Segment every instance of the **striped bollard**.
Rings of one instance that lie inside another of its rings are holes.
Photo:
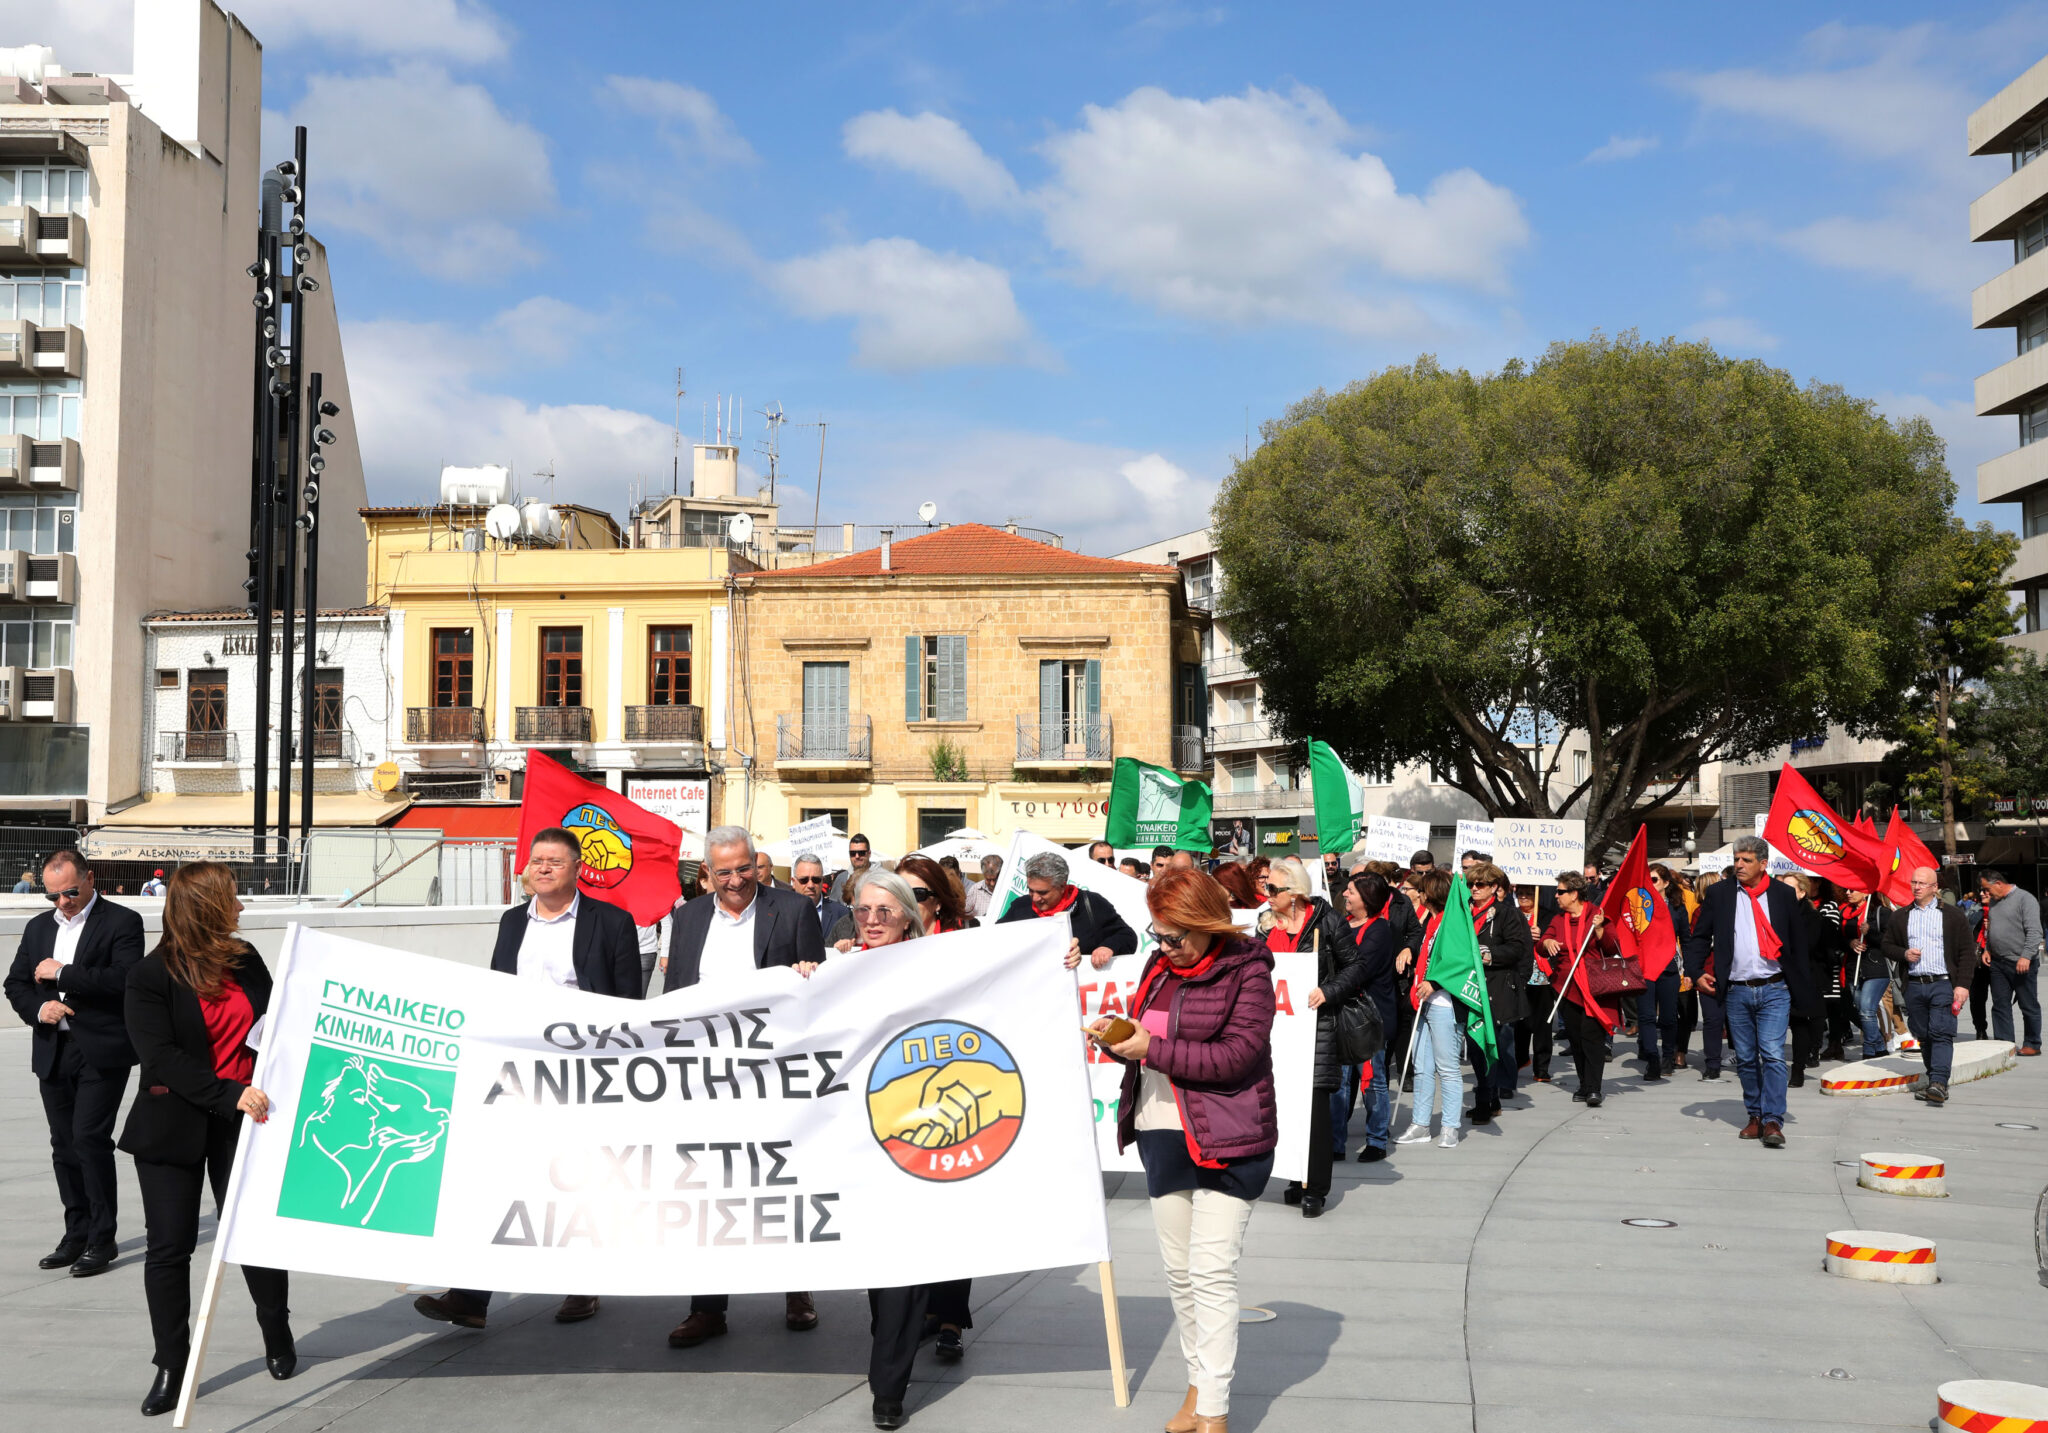
[[[1937,1282],[1936,1246],[1934,1242],[1900,1234],[1863,1230],[1834,1231],[1826,1236],[1824,1267],[1829,1273],[1848,1278],[1874,1282],[1930,1285]]]
[[[1901,1153],[1878,1152],[1862,1154],[1857,1182],[1860,1187],[1875,1191],[1909,1196],[1946,1198],[1944,1162],[1931,1156]]]
[[[2012,1382],[1985,1380],[1964,1380],[1942,1384],[1937,1390],[1938,1412],[1936,1427],[1944,1433],[1957,1429],[1964,1433],[2048,1433],[2048,1389]]]

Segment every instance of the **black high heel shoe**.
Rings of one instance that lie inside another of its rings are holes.
[[[277,1323],[262,1326],[265,1348],[265,1365],[272,1379],[282,1381],[291,1378],[297,1370],[297,1358],[295,1342],[288,1323],[280,1319]]]
[[[158,1416],[174,1410],[178,1402],[182,1386],[182,1369],[158,1368],[153,1382],[139,1409],[142,1415],[148,1417]]]

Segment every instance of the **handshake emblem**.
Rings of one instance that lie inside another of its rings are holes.
[[[878,1141],[899,1167],[918,1178],[947,1183],[971,1177],[994,1165],[1014,1142],[1025,1115],[1025,1092],[1022,1076],[1009,1052],[987,1031],[957,1022],[933,1020],[901,1031],[878,1057],[869,1078],[868,1101],[872,1129]]]

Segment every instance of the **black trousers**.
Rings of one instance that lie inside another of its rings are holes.
[[[1554,1045],[1551,1024],[1557,997],[1554,985],[1528,986],[1525,992],[1529,1012],[1516,1026],[1517,1065],[1526,1059],[1531,1062],[1533,1079],[1549,1079]]]
[[[1667,1054],[1666,1063],[1687,1053],[1691,1037],[1698,1025],[1700,1016],[1699,993],[1695,989],[1681,992],[1678,997],[1676,1022],[1672,1048]]]
[[[1824,1023],[1823,1016],[1793,1014],[1789,1020],[1792,1050],[1791,1070],[1797,1074],[1817,1064],[1822,1042]]]
[[[922,1335],[932,1289],[931,1284],[869,1290],[871,1317],[871,1347],[868,1380],[873,1397],[901,1401],[907,1389],[915,1354]]]
[[[1301,1185],[1306,1194],[1326,1198],[1331,1188],[1335,1153],[1332,1137],[1332,1097],[1337,1087],[1313,1089],[1306,1182]]]
[[[1560,1007],[1569,1039],[1580,1092],[1589,1095],[1601,1093],[1607,1054],[1608,1031],[1599,1019],[1584,1012],[1574,1001],[1565,1000]]]
[[[1718,995],[1697,991],[1699,1010],[1699,1031],[1701,1036],[1703,1071],[1715,1075],[1721,1071],[1726,1020],[1724,1002]]]
[[[155,1345],[154,1364],[182,1375],[190,1352],[190,1264],[197,1240],[203,1186],[210,1185],[218,1213],[235,1153],[241,1121],[209,1117],[207,1150],[198,1164],[174,1165],[135,1160],[147,1235],[143,1280]],[[287,1327],[288,1274],[281,1270],[243,1265],[242,1272],[267,1340]]]
[[[1971,973],[1969,1001],[1970,1017],[1975,1038],[1985,1039],[1990,1029],[1987,1019],[1987,1007],[1991,984],[1990,967],[1979,959],[1973,949],[1969,955]]]
[[[52,1078],[38,1081],[50,1135],[52,1166],[65,1216],[64,1242],[92,1246],[116,1243],[118,1188],[113,1130],[129,1077],[128,1068],[103,1070],[86,1063],[70,1034],[59,1031],[57,1057]]]

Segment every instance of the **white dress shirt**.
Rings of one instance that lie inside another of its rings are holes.
[[[75,959],[77,947],[85,924],[97,900],[96,892],[74,917],[67,918],[60,909],[53,908],[52,913],[56,923],[56,929],[52,956],[67,968]],[[60,1030],[70,1030],[69,1020],[67,1016],[57,1023]],[[59,997],[62,998],[62,976],[59,980]]]
[[[1909,910],[1907,925],[1907,945],[1921,951],[1921,959],[1907,966],[1908,975],[1945,975],[1949,973],[1945,955],[1940,902],[1937,896],[1923,905],[1916,904]]]
[[[987,914],[994,889],[984,882],[976,882],[969,887],[964,902],[966,915],[973,919],[979,919]]]
[[[574,988],[578,986],[573,957],[576,921],[580,905],[580,891],[575,894],[566,910],[552,918],[542,915],[537,897],[527,907],[528,923],[519,949],[516,974],[521,978],[544,979],[561,987]]]
[[[1766,960],[1761,953],[1755,923],[1757,905],[1737,882],[1735,897],[1734,946],[1729,979],[1737,981],[1766,979],[1782,973],[1777,963]],[[1762,898],[1765,919],[1768,924],[1768,885]],[[1784,938],[1780,935],[1780,948],[1782,952]]]
[[[744,910],[737,917],[728,913],[723,903],[714,895],[710,922],[706,933],[699,964],[699,982],[706,983],[739,976],[756,969],[754,950],[755,917],[760,905],[758,888]]]

